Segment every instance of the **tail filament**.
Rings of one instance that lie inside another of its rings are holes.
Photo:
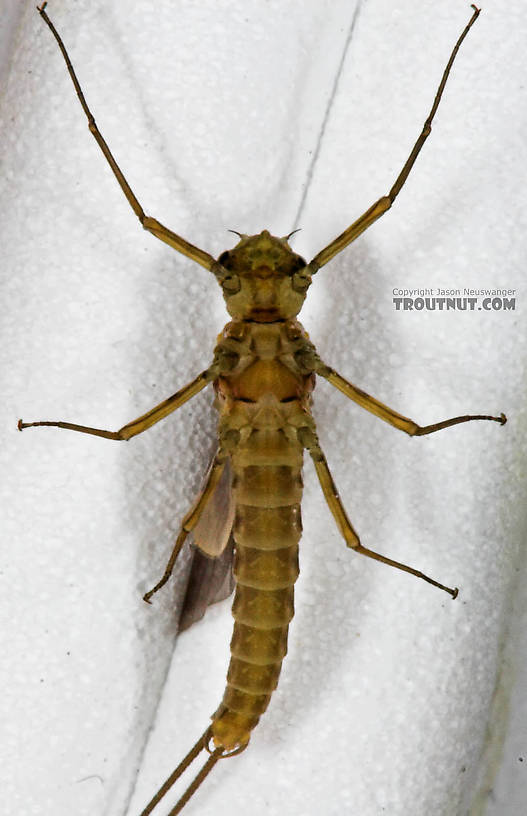
[[[211,728],[209,727],[163,784],[139,816],[148,816],[173,785],[203,750],[207,748],[211,735]],[[196,776],[168,815],[173,816],[179,814],[220,758],[225,755],[223,747],[218,747],[211,752],[209,757]]]

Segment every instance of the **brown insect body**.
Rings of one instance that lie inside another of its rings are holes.
[[[144,597],[147,602],[168,581],[183,544],[192,533],[198,556],[182,616],[186,626],[202,615],[207,604],[230,593],[230,555],[234,541],[234,574],[236,589],[233,605],[234,626],[226,691],[210,725],[142,812],[147,816],[201,751],[207,748],[211,755],[169,815],[179,813],[219,759],[243,751],[275,688],[287,648],[288,625],[294,614],[293,593],[298,571],[298,544],[301,534],[302,463],[304,449],[309,452],[328,505],[347,546],[364,555],[417,576],[456,597],[458,590],[443,585],[421,572],[363,546],[348,517],[339,496],[317,436],[309,405],[316,375],[322,376],[354,402],[410,436],[422,436],[470,420],[488,420],[504,424],[506,416],[462,415],[422,427],[353,385],[322,361],[297,318],[314,274],[390,209],[403,186],[428,135],[457,50],[480,12],[476,9],[454,47],[423,129],[392,188],[307,264],[289,246],[287,238],[272,237],[267,230],[253,236],[241,235],[238,244],[215,259],[145,213],[103,138],[88,107],[62,40],[45,12],[45,3],[39,10],[58,43],[92,132],[130,205],[147,231],[212,272],[222,287],[228,311],[232,318],[219,337],[212,363],[191,382],[151,410],[114,432],[61,421],[19,422],[19,429],[45,424],[115,440],[127,440],[158,423],[208,385],[214,384],[219,415],[218,447],[201,494],[182,521],[180,532],[162,578]],[[211,591],[203,591],[202,578],[210,579]]]
[[[232,610],[235,621],[227,686],[223,700],[212,721],[211,733],[215,746],[229,752],[244,747],[276,687],[287,644],[288,625],[294,614],[293,587],[298,574],[298,544],[301,534],[301,515],[303,447],[298,436],[298,428],[314,424],[309,409],[314,377],[303,370],[295,360],[295,354],[308,338],[300,324],[294,318],[301,308],[310,282],[305,261],[293,253],[285,238],[274,238],[267,230],[256,236],[242,236],[238,245],[221,256],[218,262],[231,273],[222,286],[229,313],[237,319],[227,324],[219,338],[216,354],[233,365],[214,382],[219,412],[219,445],[229,449],[232,472],[232,491],[235,508],[232,534],[235,545],[234,575],[237,586]]]

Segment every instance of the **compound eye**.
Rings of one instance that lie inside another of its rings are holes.
[[[225,251],[219,256],[218,261],[221,265],[225,266],[228,264],[230,257],[230,253],[229,251]]]
[[[291,273],[293,274],[305,268],[307,264],[303,258],[299,256],[296,256],[293,261],[291,267]]]

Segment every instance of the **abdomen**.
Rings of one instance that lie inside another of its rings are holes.
[[[277,683],[283,659],[287,651],[288,625],[294,614],[293,594],[295,581],[298,575],[298,544],[302,530],[300,508],[302,492],[302,448],[296,440],[288,439],[282,429],[253,429],[249,437],[232,456],[233,472],[233,487],[236,510],[233,532],[235,543],[234,573],[236,581],[236,590],[232,610],[235,622],[231,645],[231,658],[223,701],[214,716],[211,728],[215,745],[231,750],[246,744],[261,715],[266,709]]]

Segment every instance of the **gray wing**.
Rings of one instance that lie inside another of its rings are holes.
[[[187,628],[193,623],[202,618],[208,606],[226,598],[232,593],[235,584],[232,571],[234,544],[231,533],[234,519],[234,505],[231,488],[232,476],[230,462],[227,461],[220,480],[203,511],[192,535],[193,559],[186,593],[181,612],[179,626],[180,631]]]
[[[207,557],[199,550],[195,549],[186,593],[181,612],[179,624],[179,631],[185,630],[203,617],[208,606],[225,599],[231,595],[235,585],[232,569],[234,541],[230,536],[229,541],[222,554],[216,558]]]

